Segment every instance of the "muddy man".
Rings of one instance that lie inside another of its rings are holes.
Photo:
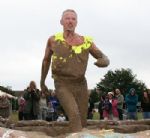
[[[72,132],[81,131],[83,127],[86,127],[87,122],[86,117],[87,119],[88,101],[88,95],[87,84],[85,76],[85,73],[89,56],[89,53],[98,60],[94,64],[99,67],[107,67],[109,64],[109,59],[103,54],[101,50],[99,50],[93,42],[91,37],[83,36],[80,35],[75,32],[75,29],[77,25],[77,14],[73,9],[68,9],[63,12],[60,22],[63,27],[63,33],[57,33],[49,38],[47,44],[44,57],[42,64],[41,79],[40,83],[42,92],[46,92],[48,90],[45,84],[45,80],[49,70],[50,65],[52,62],[52,75],[54,82],[56,93],[59,100],[69,119],[70,128]]]

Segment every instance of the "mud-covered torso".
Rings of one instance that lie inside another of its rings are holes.
[[[92,41],[89,37],[84,37],[84,40],[82,44],[81,45],[73,46],[67,44],[64,39],[62,33],[61,33],[54,35],[54,40],[55,40],[52,46],[53,55],[52,58],[52,77],[55,79],[63,77],[66,78],[75,79],[79,79],[84,77],[87,66],[88,59],[89,53],[89,49],[91,45]]]

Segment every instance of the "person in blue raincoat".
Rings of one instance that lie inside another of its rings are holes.
[[[129,90],[129,94],[126,95],[125,100],[127,106],[128,118],[129,119],[131,119],[136,120],[137,118],[137,109],[138,97],[134,88],[132,88]]]

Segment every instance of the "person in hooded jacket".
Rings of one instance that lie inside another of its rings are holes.
[[[137,118],[137,109],[138,97],[134,88],[132,88],[129,90],[129,94],[126,95],[125,100],[127,106],[128,118],[129,119],[131,119],[136,120]]]

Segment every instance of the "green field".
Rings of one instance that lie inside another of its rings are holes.
[[[15,122],[18,121],[18,112],[12,112],[12,114],[10,116],[10,120],[15,121]],[[93,116],[93,120],[99,120],[99,113],[97,112],[95,112]],[[143,119],[142,114],[141,112],[138,112],[138,120]]]

